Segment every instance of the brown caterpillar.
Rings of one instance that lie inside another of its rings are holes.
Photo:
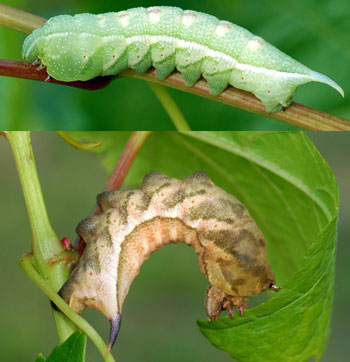
[[[233,196],[215,185],[205,172],[196,172],[182,181],[154,171],[146,175],[139,190],[104,192],[96,197],[101,211],[98,215],[89,217],[78,224],[77,231],[87,245],[78,265],[59,293],[74,310],[79,313],[87,306],[101,311],[111,322],[111,331],[109,349],[113,346],[119,330],[123,303],[132,282],[139,272],[141,266],[151,253],[167,243],[182,241],[189,245],[193,246],[198,256],[201,269],[210,282],[206,298],[206,313],[211,320],[216,320],[224,309],[233,317],[233,307],[237,307],[241,314],[246,308],[249,296],[256,295],[267,289],[278,290],[272,270],[267,258],[267,250],[263,235],[244,205]]]

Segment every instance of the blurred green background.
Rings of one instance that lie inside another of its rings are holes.
[[[199,270],[197,257],[192,249],[183,244],[165,246],[152,256],[142,267],[142,271],[135,280],[123,309],[123,324],[115,349],[117,360],[131,362],[142,361],[231,362],[229,355],[214,348],[200,333],[195,322],[197,318],[205,318],[203,305],[205,292],[208,282]],[[31,235],[23,198],[10,148],[4,139],[0,137],[0,186],[1,190],[0,223],[2,249],[0,264],[1,305],[0,312],[0,342],[1,360],[11,362],[34,361],[38,352],[43,352],[46,357],[58,341],[48,299],[29,279],[19,267],[18,262],[20,255],[30,251]],[[95,195],[103,189],[106,181],[105,173],[97,158],[88,152],[75,150],[53,133],[35,132],[32,137],[35,156],[46,203],[52,224],[60,237],[66,236],[75,240],[74,230],[78,222],[85,217],[93,207]],[[322,362],[344,362],[348,360],[348,342],[350,319],[348,311],[350,303],[349,272],[350,245],[347,241],[350,235],[350,187],[350,173],[348,163],[350,148],[349,135],[345,133],[308,133],[311,138],[335,173],[340,189],[340,213],[334,308],[330,340]],[[106,341],[109,330],[109,322],[99,313],[90,309],[83,314],[100,332]],[[87,362],[101,361],[100,357],[93,345],[89,344]]]
[[[202,11],[236,23],[259,35],[280,49],[311,68],[330,76],[343,87],[346,95],[345,100],[330,87],[317,83],[310,83],[297,89],[294,100],[312,107],[350,119],[350,43],[349,0],[296,0],[292,1],[278,0],[220,0],[216,1],[202,0],[166,0],[160,1],[138,0],[101,1],[91,0],[10,0],[5,3],[45,17],[49,17],[65,13],[72,14],[84,12],[101,13],[111,11],[117,11],[139,6],[170,5]],[[75,130],[129,130],[133,129],[172,130],[174,126],[145,82],[133,79],[117,79],[108,87],[99,91],[89,91],[31,81],[0,77],[0,129]],[[293,129],[289,125],[179,91],[171,90],[171,94],[179,105],[193,130],[275,130]],[[0,58],[16,60],[20,60],[22,43],[26,35],[13,30],[2,28],[0,32]]]

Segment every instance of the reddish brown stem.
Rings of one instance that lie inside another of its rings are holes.
[[[120,189],[129,170],[136,156],[151,132],[149,131],[134,131],[131,135],[118,160],[111,174],[104,190],[107,191]],[[79,237],[75,240],[75,245],[74,247],[78,254],[81,255],[85,248],[85,242]],[[100,209],[96,206],[91,214],[92,215],[99,213]]]
[[[218,96],[212,96],[209,91],[209,87],[207,83],[204,79],[200,79],[193,87],[187,87],[182,76],[179,72],[175,72],[166,79],[161,82],[156,76],[156,71],[152,68],[144,74],[140,75],[133,70],[127,70],[119,75],[123,77],[132,77],[158,83],[190,93],[194,94],[258,114],[290,124],[303,129],[318,131],[350,131],[350,122],[340,117],[333,115],[293,102],[286,110],[273,113],[266,112],[262,103],[253,94],[240,90],[234,88],[230,86]],[[44,81],[86,89],[91,90],[95,90],[105,87],[114,77],[98,77],[85,82],[78,81],[74,82],[64,82],[51,79],[47,80],[48,74],[45,69],[37,71],[37,67],[29,63],[0,60],[0,75],[10,76],[35,80]]]
[[[105,191],[114,190],[119,190],[136,156],[150,133],[149,131],[137,131],[132,133],[129,139],[127,144],[124,149],[109,179],[105,188]]]
[[[130,69],[120,74],[121,76],[137,78],[158,83],[190,93],[194,94],[245,110],[290,124],[294,126],[309,130],[320,131],[350,131],[350,121],[334,115],[329,114],[307,106],[293,102],[285,111],[281,111],[274,113],[270,113],[266,112],[265,108],[261,101],[252,94],[245,91],[234,88],[230,86],[219,95],[215,96],[211,95],[207,81],[202,78],[192,87],[187,87],[183,78],[179,72],[175,72],[161,82],[157,77],[155,69],[152,68],[144,74],[140,75]]]
[[[56,80],[50,77],[49,76],[45,68],[38,70],[38,65],[34,65],[28,62],[24,62],[5,60],[0,59],[0,75],[33,80],[40,81],[44,81],[48,83],[53,83],[68,86],[80,88],[88,90],[97,90],[106,87],[114,77],[109,76],[101,77],[97,77],[88,81],[83,81],[65,82]]]

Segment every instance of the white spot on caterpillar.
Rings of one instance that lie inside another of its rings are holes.
[[[192,11],[185,11],[183,16],[182,19],[182,23],[184,26],[189,27],[193,24],[197,15],[196,12]]]
[[[125,27],[129,25],[129,14],[125,11],[121,11],[123,12],[118,13],[118,17],[120,22],[123,27]]]
[[[247,46],[249,50],[254,51],[255,51],[260,48],[264,44],[264,40],[260,37],[254,37],[248,42]]]
[[[216,27],[215,34],[216,35],[219,37],[224,37],[228,31],[232,26],[227,22],[220,22],[218,26]]]
[[[158,7],[153,7],[148,10],[149,15],[148,13],[149,20],[151,24],[154,24],[159,22],[161,17],[161,9],[157,8]]]

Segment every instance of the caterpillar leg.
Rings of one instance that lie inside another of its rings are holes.
[[[201,76],[201,68],[202,66],[200,62],[198,62],[194,64],[190,64],[190,65],[186,67],[182,66],[177,66],[177,70],[180,71],[185,81],[186,86],[192,87],[199,80]]]
[[[46,66],[40,63],[40,64],[36,69],[36,71],[39,71],[46,68]]]
[[[207,80],[210,90],[210,94],[216,96],[222,93],[227,87],[229,83],[231,71],[225,71],[227,72],[214,73],[214,74],[203,72],[203,77]]]
[[[227,294],[222,290],[218,288],[213,286],[209,286],[207,290],[207,294],[205,304],[206,311],[208,318],[212,321],[214,321],[220,317],[222,311],[226,309],[232,319],[234,314],[234,307],[236,307],[241,315],[246,308],[248,303],[248,297],[243,297],[231,296]]]

